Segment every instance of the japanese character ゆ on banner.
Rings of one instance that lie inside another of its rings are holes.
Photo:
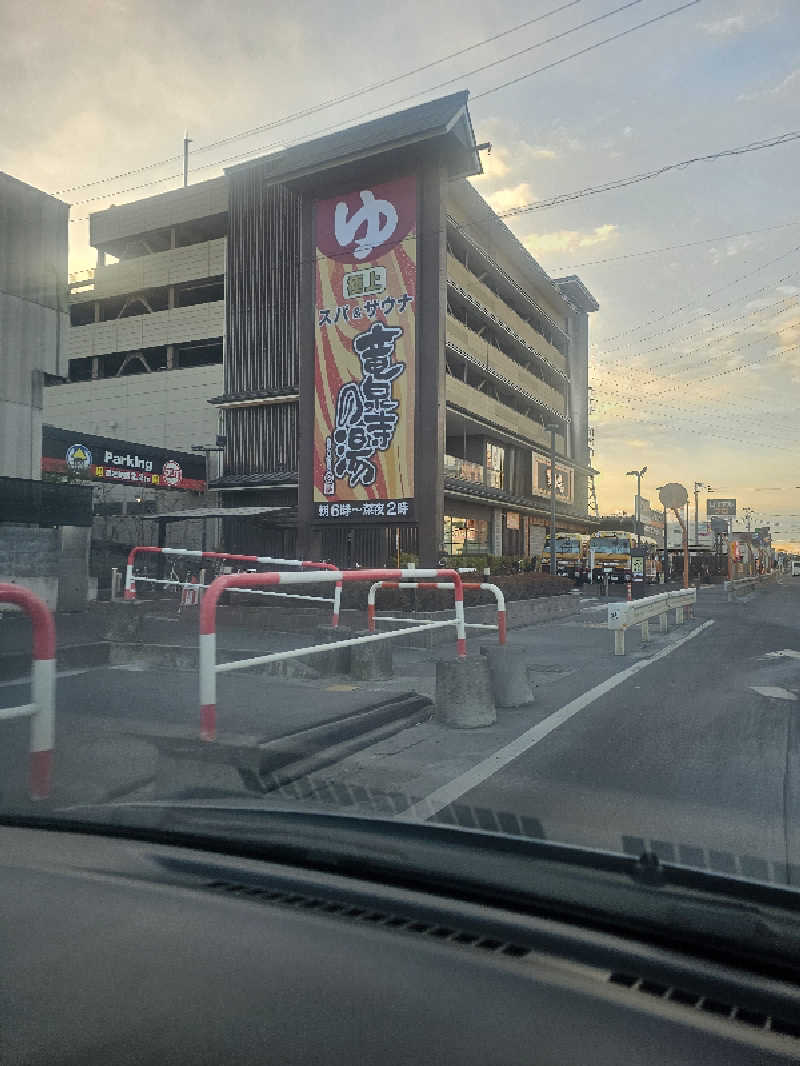
[[[416,180],[410,176],[315,203],[315,241],[316,245],[314,490],[315,518],[323,519],[368,520],[413,519],[414,474],[416,239]]]

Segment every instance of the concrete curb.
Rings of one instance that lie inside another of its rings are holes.
[[[346,756],[429,717],[432,711],[431,699],[412,692],[399,695],[362,710],[350,713],[337,719],[268,741],[246,736],[210,743],[194,737],[171,737],[137,734],[138,738],[151,742],[157,751],[155,790],[160,795],[213,790],[268,792],[339,761]]]

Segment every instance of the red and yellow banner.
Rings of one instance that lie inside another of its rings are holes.
[[[411,520],[414,516],[415,331],[416,316],[416,178],[409,176],[315,203],[315,251],[316,255],[315,344],[314,514],[318,520]]]

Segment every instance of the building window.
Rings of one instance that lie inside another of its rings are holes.
[[[484,484],[484,469],[480,464],[476,463],[450,455],[445,455],[444,460],[444,472],[445,476],[452,477],[467,481]]]
[[[487,520],[454,517],[445,515],[443,522],[443,549],[446,554],[453,555],[484,554],[488,552],[489,542],[489,526]]]
[[[486,450],[487,484],[491,487],[498,489],[503,489],[503,480],[505,456],[505,450],[503,446],[498,445],[491,443],[487,443]]]

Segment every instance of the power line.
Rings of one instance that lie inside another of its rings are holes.
[[[709,290],[702,295],[701,299],[708,299],[744,281],[772,265],[800,251],[800,244],[788,251],[761,264],[752,270],[742,274],[718,288]],[[607,354],[628,349],[634,345],[669,332],[714,313],[743,299],[749,294],[741,295],[716,310],[704,312],[693,319],[685,320],[676,326],[666,328],[611,349],[605,348],[602,354]],[[692,300],[629,328],[607,338],[606,343],[639,331],[682,312],[691,306]],[[752,291],[749,295],[764,291],[772,286],[768,284],[756,290]],[[780,284],[781,279],[771,285]],[[792,271],[786,278],[791,276]]]
[[[586,54],[606,44],[619,39],[637,30],[661,21],[672,15],[696,5],[702,0],[688,0],[688,2],[609,37],[585,48],[569,56],[506,82],[475,95],[472,99],[477,100],[500,90],[516,84],[546,70],[554,68],[569,59]]]
[[[504,57],[443,81],[362,113],[352,119],[341,121],[320,129],[290,144],[313,139],[339,129],[344,125],[355,123],[441,89],[469,77],[495,67],[519,56],[560,39],[638,4],[644,0],[628,0],[628,2],[601,15]],[[701,0],[689,0],[689,2],[596,43],[537,69],[523,76],[527,78],[551,69],[644,27],[701,2]],[[109,198],[113,195],[119,195],[145,187],[150,184],[157,184],[170,179],[164,178],[141,186],[87,199],[79,203],[85,203]],[[218,166],[227,160],[220,160],[197,168],[193,168],[192,172],[214,166]],[[474,96],[473,101],[505,86],[501,85]],[[265,149],[260,148],[253,151],[257,154]],[[241,158],[242,153],[238,153],[234,158]]]
[[[682,361],[699,352],[725,343],[732,338],[739,336],[749,330],[764,325],[761,321],[757,320],[741,329],[715,338],[678,355],[676,360],[668,359],[646,365],[643,369],[649,372],[664,367],[677,367],[681,365]],[[758,310],[768,311],[777,316],[791,310],[798,302],[798,296],[790,296],[771,308]],[[683,364],[683,369],[690,369],[698,364],[694,363],[690,366]],[[601,372],[614,373],[610,369],[602,368]],[[644,379],[644,383],[654,379]],[[720,357],[724,356],[728,352],[723,352]],[[757,310],[749,313],[756,314]],[[782,306],[782,310],[776,310]]]
[[[800,219],[790,222],[772,226],[733,233],[723,234],[695,241],[639,251],[598,259],[554,267],[553,272],[558,273],[564,271],[578,269],[596,265],[603,265],[630,259],[694,247],[719,241],[760,234],[786,228],[800,224]]]
[[[507,29],[405,72],[287,115],[282,118],[238,133],[223,137],[193,149],[193,155],[281,126],[349,101],[406,79],[485,46],[511,34],[519,32],[534,24],[586,1],[584,0],[568,0],[559,6]],[[56,191],[55,196],[114,181],[179,161],[183,157],[175,155],[158,161],[106,177],[97,179]]]
[[[662,166],[653,170],[610,181],[598,186],[592,186],[569,193],[559,194],[550,198],[511,208],[499,213],[499,217],[505,218],[553,207],[572,201],[648,181],[674,170],[685,169],[697,163],[716,161],[722,158],[737,156],[779,146],[800,139],[800,131],[788,131],[774,137],[745,145],[690,158]]]

